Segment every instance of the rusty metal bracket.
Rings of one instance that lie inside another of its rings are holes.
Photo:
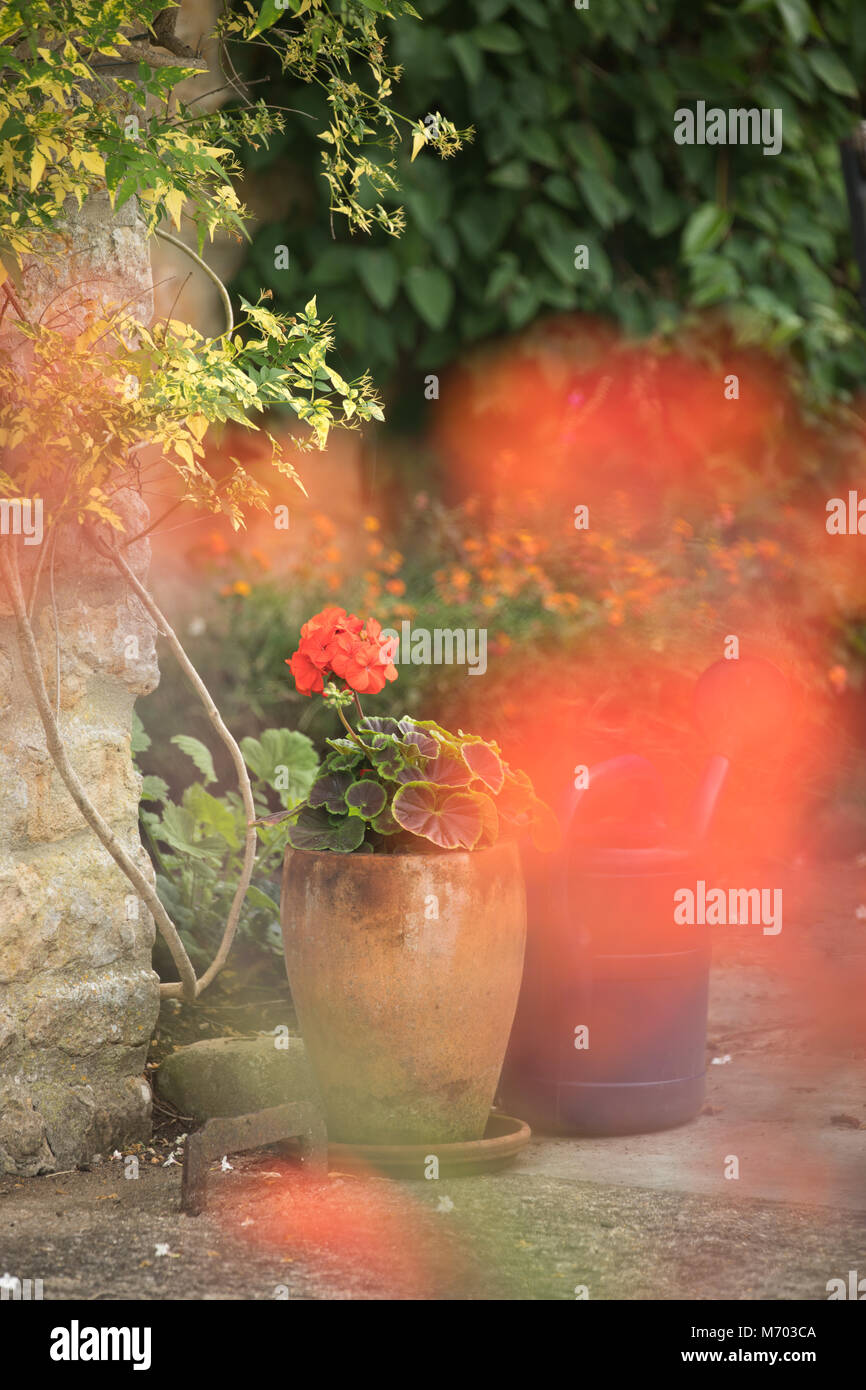
[[[187,1139],[183,1163],[181,1211],[190,1216],[201,1214],[205,1210],[208,1165],[216,1158],[251,1150],[292,1138],[300,1138],[302,1158],[307,1169],[326,1175],[328,1158],[327,1131],[320,1111],[311,1102],[295,1102],[244,1115],[212,1118]]]

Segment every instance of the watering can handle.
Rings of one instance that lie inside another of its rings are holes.
[[[661,795],[663,789],[660,776],[655,766],[643,757],[629,754],[610,759],[595,765],[590,769],[587,788],[575,788],[566,805],[563,826],[563,841],[567,840],[583,800],[587,793],[600,784],[613,784],[618,780],[630,777],[640,777],[652,784],[655,790]]]
[[[690,819],[692,844],[696,846],[704,841],[708,832],[716,806],[730,766],[730,759],[720,754],[714,754],[708,762],[692,804]]]

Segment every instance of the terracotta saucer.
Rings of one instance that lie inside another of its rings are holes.
[[[429,1170],[429,1158],[434,1155],[439,1161],[439,1177],[453,1177],[493,1171],[507,1166],[528,1143],[531,1137],[531,1130],[524,1121],[499,1113],[491,1112],[483,1138],[475,1141],[398,1145],[382,1145],[329,1143],[329,1168],[354,1172],[369,1168],[393,1177],[425,1178]]]

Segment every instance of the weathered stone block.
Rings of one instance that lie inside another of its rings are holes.
[[[179,1048],[161,1064],[157,1076],[157,1092],[183,1115],[199,1120],[246,1114],[295,1101],[310,1101],[322,1107],[318,1090],[301,1038],[264,1035],[252,1040],[228,1038],[203,1041]]]
[[[154,938],[153,919],[113,860],[85,827],[79,834],[36,854],[9,856],[0,861],[0,985],[16,982],[21,985],[39,977],[46,981],[55,973],[79,972],[82,981],[89,972],[116,965],[122,961],[145,960]],[[143,871],[149,872],[150,862],[139,844],[133,854]]]

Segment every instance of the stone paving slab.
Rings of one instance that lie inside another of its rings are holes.
[[[684,1127],[655,1134],[608,1138],[536,1138],[518,1161],[520,1175],[702,1194],[732,1201],[748,1197],[866,1213],[866,1093],[863,1064],[824,1057],[775,1060],[767,1056],[743,1059],[734,1054],[730,1063],[709,1067],[706,1111]],[[730,1157],[737,1158],[738,1178],[724,1176],[736,1171]],[[849,1127],[858,1120],[863,1128]]]
[[[866,1062],[850,999],[838,990],[839,952],[859,960],[866,927],[855,915],[863,875],[836,873],[790,916],[792,946],[782,958],[776,938],[722,939],[712,975],[709,1055],[731,1056],[724,1065],[709,1065],[708,1111],[680,1130],[615,1139],[536,1138],[511,1170],[482,1177],[411,1183],[333,1173],[325,1183],[310,1183],[289,1160],[267,1155],[235,1159],[230,1171],[213,1170],[207,1185],[215,1200],[200,1218],[180,1215],[180,1167],[142,1164],[139,1179],[128,1182],[118,1161],[89,1171],[28,1179],[0,1178],[0,1271],[43,1281],[45,1299],[308,1299],[572,1300],[585,1287],[590,1299],[824,1300],[829,1280],[866,1275]],[[826,991],[820,992],[822,960],[834,964]],[[724,1177],[732,1154],[739,1162],[739,1178]]]
[[[543,1173],[514,1172],[435,1183],[332,1177],[325,1186],[306,1187],[293,1167],[267,1159],[241,1171],[213,1174],[216,1204],[201,1218],[184,1217],[179,1213],[180,1183],[177,1168],[144,1170],[139,1181],[124,1182],[119,1170],[0,1183],[0,1267],[24,1278],[42,1278],[45,1300],[383,1299],[442,1300],[573,1300],[581,1289],[592,1299],[826,1300],[828,1280],[866,1269],[866,1217],[855,1213],[763,1202],[569,1180]]]

